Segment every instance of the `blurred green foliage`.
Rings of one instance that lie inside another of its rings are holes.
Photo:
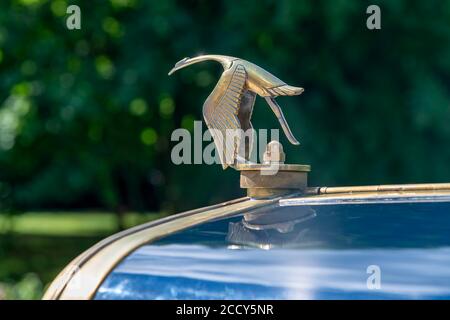
[[[117,232],[120,226],[115,214],[106,212],[64,212],[57,211],[53,212],[28,212],[20,215],[8,217],[0,214],[0,236],[7,236],[12,234],[15,236],[26,235],[65,237],[73,237],[77,236],[90,237],[103,237]],[[159,219],[165,217],[166,213],[139,213],[127,212],[124,218],[124,227],[129,228],[153,220]]]
[[[202,53],[214,53],[238,56],[261,65],[290,84],[305,87],[303,96],[279,99],[294,133],[302,143],[301,148],[290,146],[282,136],[289,161],[312,164],[312,185],[339,185],[393,183],[438,182],[450,180],[450,1],[376,1],[382,11],[382,30],[366,29],[366,7],[374,1],[309,1],[287,0],[209,1],[156,1],[133,0],[87,1],[10,0],[0,1],[0,200],[7,208],[68,208],[99,207],[108,209],[127,208],[135,210],[181,210],[239,196],[238,173],[215,166],[199,165],[174,166],[170,160],[171,132],[178,127],[192,128],[193,119],[201,119],[202,105],[220,74],[220,66],[206,63],[186,69],[169,78],[166,72],[181,58]],[[279,128],[276,119],[260,98],[255,107],[253,125],[257,128]],[[82,29],[70,31],[65,26],[67,4],[79,4],[82,14]]]
[[[40,299],[42,295],[43,285],[41,281],[37,275],[33,273],[28,273],[18,282],[14,284],[0,284],[0,300],[8,299],[9,300],[16,300],[18,299],[23,300],[27,300]]]
[[[28,212],[18,216],[14,215],[9,217],[0,214],[0,299],[35,299],[41,297],[45,288],[72,259],[102,239],[118,231],[118,221],[114,213],[98,212]],[[124,226],[128,228],[152,220],[162,218],[165,214],[147,214],[127,213],[124,220]]]
[[[22,234],[0,234],[0,300],[5,299],[35,299],[41,297],[45,288],[70,261],[106,236],[107,234],[100,232],[95,236],[74,236],[69,234],[65,236]],[[83,219],[90,219],[86,215]],[[45,222],[44,218],[41,223]]]

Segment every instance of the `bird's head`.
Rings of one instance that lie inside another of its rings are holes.
[[[176,63],[174,67],[172,68],[168,74],[169,76],[175,72],[176,71],[192,64],[192,62],[190,62],[192,59],[188,57],[186,57]]]
[[[170,70],[168,74],[169,76],[178,70],[188,66],[199,62],[211,60],[216,61],[221,63],[225,70],[226,69],[231,65],[231,61],[235,58],[232,57],[216,55],[201,55],[203,56],[199,56],[192,58],[186,57],[176,63],[174,67]]]

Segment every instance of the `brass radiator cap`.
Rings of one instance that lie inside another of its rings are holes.
[[[284,164],[285,154],[282,145],[277,141],[271,141],[267,146],[264,156],[264,160],[263,164],[251,163],[240,164],[235,168],[241,172],[240,179],[240,187],[247,190],[247,195],[254,198],[262,198],[276,196],[283,194],[306,190],[308,174],[311,170],[310,165],[290,164]]]

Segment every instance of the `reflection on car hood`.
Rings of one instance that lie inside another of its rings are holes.
[[[122,261],[107,277],[96,294],[96,299],[369,299],[412,299],[417,298],[450,299],[450,202],[423,203],[389,203],[314,206],[300,205],[262,208],[203,224],[174,233],[137,249]]]
[[[97,294],[97,299],[121,298],[146,299],[344,299],[371,298],[450,298],[450,248],[428,249],[398,249],[380,250],[376,249],[356,250],[293,250],[289,249],[271,250],[248,249],[244,250],[220,249],[196,245],[143,246],[120,265],[108,279]],[[381,273],[381,289],[368,288],[367,281],[371,274],[367,274],[367,268],[373,265],[379,266]]]

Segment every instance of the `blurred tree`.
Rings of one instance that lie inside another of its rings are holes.
[[[18,282],[14,284],[9,284],[7,285],[0,283],[0,300],[28,300],[39,299],[42,297],[43,285],[41,281],[37,275],[33,273],[28,273]]]
[[[10,189],[14,203],[22,208],[69,207],[101,207],[121,212],[128,208],[139,210],[179,210],[204,205],[240,195],[237,173],[230,170],[223,172],[220,167],[203,165],[175,166],[170,161],[170,136],[173,129],[180,127],[192,128],[192,120],[201,118],[202,104],[215,84],[220,66],[212,64],[197,65],[168,79],[167,72],[180,58],[201,53],[218,53],[238,56],[261,65],[290,84],[306,87],[301,97],[280,100],[294,132],[301,141],[301,149],[285,144],[289,161],[309,163],[313,166],[312,183],[318,185],[429,182],[450,181],[450,141],[450,3],[446,1],[377,1],[382,13],[381,30],[367,30],[367,1],[344,1],[252,0],[239,2],[229,1],[175,1],[113,0],[107,1],[11,0],[0,2],[0,181]],[[279,128],[276,120],[263,102],[257,101],[254,124],[256,128]],[[66,9],[69,4],[78,4],[82,12],[82,30],[68,31],[65,24]]]

